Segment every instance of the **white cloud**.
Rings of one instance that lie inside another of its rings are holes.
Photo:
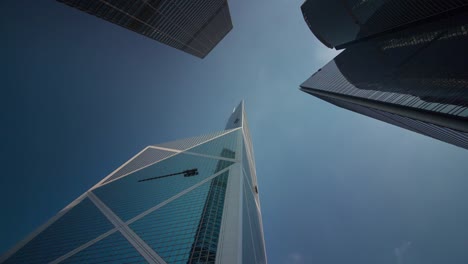
[[[411,241],[406,241],[399,247],[394,249],[397,260],[397,264],[403,264],[403,256],[405,252],[409,249],[412,243]]]
[[[303,258],[302,254],[298,253],[299,252],[295,252],[290,254],[289,255],[286,263],[289,264],[300,264],[305,263],[303,259]]]

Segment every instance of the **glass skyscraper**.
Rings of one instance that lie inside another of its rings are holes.
[[[198,57],[203,58],[216,46],[233,27],[228,6],[227,0],[139,0],[133,1],[111,0],[57,0],[66,4],[126,28],[170,46]]]
[[[325,45],[331,48],[333,47],[340,49],[347,47],[354,43],[364,40],[369,39],[400,30],[406,28],[463,12],[463,9],[468,7],[468,0],[359,0],[306,0],[301,7],[302,12],[305,20],[310,29],[319,40]]]
[[[330,40],[331,46],[343,45],[347,48],[335,58],[315,73],[301,85],[301,90],[340,107],[422,134],[468,149],[468,48],[468,9],[465,1],[444,1],[437,5],[435,1],[392,1],[360,1],[364,5],[374,4],[375,9],[369,10],[368,17],[373,18],[368,20],[366,28],[375,28],[375,34],[369,34],[361,38],[361,34],[342,34],[340,41],[331,41],[331,36],[322,37]],[[390,7],[398,11],[392,20],[387,20],[385,27],[368,23],[377,21],[378,14],[387,14]],[[308,3],[323,2],[310,0],[303,4],[303,10],[309,10]],[[411,17],[411,25],[400,22]],[[384,31],[390,24],[394,27],[391,31]],[[411,2],[412,8],[404,9]],[[329,34],[340,35],[338,31]],[[311,30],[315,29],[314,25],[310,24]],[[336,23],[331,21],[321,23]]]
[[[266,263],[266,257],[259,197],[253,150],[243,104],[242,102],[234,111],[229,119],[225,130],[207,135],[156,145],[148,146],[66,207],[54,217],[0,258],[0,263],[193,263]]]

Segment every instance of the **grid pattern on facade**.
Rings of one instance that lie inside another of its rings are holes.
[[[358,43],[364,40],[387,34],[390,32],[404,29],[419,24],[445,17],[457,12],[462,9],[466,9],[468,2],[467,0],[413,0],[409,1],[393,0],[374,0],[370,1],[356,0],[334,1],[327,1],[307,0],[301,7],[304,18],[307,24],[316,37],[324,44],[329,47],[335,47],[338,49],[349,47],[354,43]]]
[[[26,263],[30,264],[39,263],[47,263],[52,261],[87,242],[114,228],[114,227],[87,197],[70,210],[30,241],[24,247],[20,249],[4,262],[5,264],[16,263]]]
[[[361,31],[359,34],[358,38],[370,36],[418,21],[459,8],[463,7],[468,5],[468,1],[464,0],[414,0],[410,1],[392,0],[385,1],[379,1],[380,3],[376,5],[368,1],[367,5],[355,5],[351,4],[353,7],[353,14],[361,25]],[[368,10],[362,11],[364,9],[370,9],[373,11],[370,16]],[[363,12],[367,15],[360,16]],[[359,2],[356,0],[352,1],[353,2]]]
[[[376,81],[375,83],[366,85],[367,89],[359,88],[362,83],[356,84],[351,83],[338,67],[334,59],[325,66],[317,73],[311,76],[302,86],[307,88],[308,87],[331,92],[373,100],[419,109],[441,113],[463,117],[468,117],[468,105],[449,104],[450,100],[455,101],[462,99],[466,97],[466,91],[454,87],[454,91],[459,93],[452,95],[452,98],[442,102],[430,102],[422,100],[420,97],[410,94],[406,94],[401,92],[379,91],[382,86],[393,85],[389,82],[385,83],[385,80],[380,80],[380,83]],[[414,85],[423,85],[425,81],[429,82],[430,80],[420,80],[413,80]],[[459,81],[451,84],[463,85],[463,81]],[[406,83],[410,86],[412,82],[409,78]],[[452,82],[448,81],[444,84],[448,85]],[[387,90],[391,90],[391,87],[386,87]],[[397,86],[394,90],[400,89]],[[373,85],[374,89],[370,89]],[[441,82],[436,81],[436,84]]]
[[[134,1],[112,0],[57,0],[59,1],[116,24],[163,43],[201,58],[205,57],[232,28],[232,24],[226,0],[190,0],[192,1],[182,0],[175,1],[169,0],[140,0]]]
[[[252,233],[252,228],[249,215],[248,210],[246,206],[242,207],[242,217],[243,221],[242,232],[242,263],[248,264],[252,264],[256,263],[256,255],[255,251],[253,238]],[[247,198],[243,197],[243,201],[245,206],[246,204],[246,199]]]
[[[349,47],[302,84],[303,90],[322,99],[344,107],[428,136],[462,147],[466,148],[466,135],[468,120],[468,74],[466,70],[468,63],[466,59],[468,55],[468,14],[466,9],[461,9],[452,15],[407,28],[357,43]],[[404,5],[409,3],[399,1]]]
[[[256,259],[256,255],[253,238],[251,221],[248,209],[247,196],[245,192],[252,191],[253,181],[248,160],[246,154],[246,149],[244,145],[243,150],[243,161],[242,165],[244,181],[243,188],[242,192],[243,192],[242,197],[243,201],[242,216],[243,221],[242,232],[242,263],[250,264],[257,263]]]
[[[145,151],[138,155],[138,156],[116,172],[103,183],[113,180],[129,173],[142,168],[156,162],[173,155],[177,153],[151,148],[147,148]]]
[[[187,46],[192,41],[199,44],[200,50],[206,49],[209,44],[211,43],[210,36],[202,35],[200,39],[197,39],[197,32],[203,29],[205,25],[222,7],[226,3],[223,1],[205,1],[196,0],[192,1],[160,1],[159,7],[155,11],[160,15],[155,23],[161,31],[166,32],[169,36],[174,36]]]
[[[174,156],[124,177],[94,190],[93,191],[112,211],[124,221],[126,221],[151,208],[214,174],[217,167],[218,160],[214,159],[180,153]],[[185,177],[182,175],[178,175],[147,181],[139,182],[139,180],[176,173],[195,168],[198,170],[198,175],[190,177]],[[232,162],[227,162],[226,166],[232,164]]]
[[[99,241],[89,247],[66,259],[60,263],[74,264],[75,263],[84,263],[88,264],[109,263],[146,263],[145,259],[141,256],[133,246],[122,236],[120,232],[116,232],[102,240]]]
[[[186,263],[215,263],[220,231],[222,217],[223,215],[224,203],[226,191],[229,172],[225,172],[211,181],[209,192],[205,204],[194,241],[190,254],[190,260]],[[230,163],[221,159],[218,163],[216,171],[220,171]],[[228,149],[224,149],[221,155],[226,156],[234,156],[236,153]]]
[[[153,212],[129,225],[130,228],[139,236],[160,256],[168,263],[186,263],[189,258],[191,249],[200,219],[210,187],[211,181],[204,184],[184,195]]]
[[[389,123],[409,130],[421,134],[455,145],[463,148],[468,149],[468,134],[445,127],[437,126],[437,125],[413,119],[399,115],[371,108],[348,102],[322,96],[314,95],[323,100],[343,108]]]
[[[193,147],[202,143],[220,136],[232,130],[223,130],[225,131],[220,131],[200,136],[168,142],[166,143],[155,145],[154,146],[172,149],[180,150],[184,150],[189,149]]]
[[[261,220],[261,216],[255,200],[255,194],[246,181],[244,181],[243,190],[243,232],[243,243],[246,243],[243,248],[243,263],[254,263],[258,264],[262,263],[266,263],[265,248],[262,232]],[[251,239],[252,248],[245,248],[251,242],[246,240]]]
[[[239,181],[246,176],[239,169],[241,160],[234,160],[243,150],[246,158],[246,147],[242,136],[247,135],[238,128],[190,146],[196,153],[175,152],[179,154],[158,161],[160,152],[143,152],[125,165],[135,168],[144,165],[149,161],[157,162],[127,175],[95,187],[81,196],[67,207],[46,226],[35,232],[39,234],[28,239],[2,258],[3,263],[144,263],[151,260],[172,263],[215,263],[217,256],[224,262],[228,259],[242,257],[237,249],[232,250],[230,242],[242,237],[241,220],[247,218],[253,257],[259,263],[266,263],[266,258],[262,230],[252,230],[262,228],[260,215],[255,198],[254,190],[245,179],[246,187],[242,187]],[[249,167],[253,156],[245,161],[243,170],[252,171]],[[237,228],[240,232],[228,232],[230,228]],[[248,213],[244,215],[239,215],[243,209]],[[197,174],[186,173],[195,170]],[[223,219],[225,215],[234,216]],[[238,208],[245,205],[250,208]],[[135,160],[143,157],[142,161]],[[244,199],[243,205],[240,199]]]
[[[205,204],[197,230],[194,241],[191,248],[189,261],[186,263],[215,263],[220,231],[221,221],[223,213],[224,201],[228,176],[229,172],[225,172],[211,181],[209,192]]]
[[[468,133],[461,132],[456,130],[417,120],[395,114],[382,111],[375,109],[374,111],[378,112],[383,116],[382,120],[392,120],[396,124],[404,124],[409,127],[411,127],[413,131],[426,135],[431,137],[463,148],[468,149]]]
[[[435,40],[447,41],[455,39],[459,40],[467,37],[468,33],[468,25],[460,25],[450,28],[443,28],[435,29],[429,32],[413,32],[410,34],[399,34],[402,36],[397,36],[393,38],[388,39],[384,39],[380,41],[379,45],[382,51],[387,51],[385,50],[392,49],[401,48],[428,44]]]
[[[203,52],[208,53],[216,46],[212,44],[218,43],[227,35],[232,28],[232,23],[231,21],[229,7],[226,0],[221,6],[215,5],[217,9],[212,11],[211,17],[201,25],[200,29],[195,32],[192,37],[185,46],[191,49],[195,49],[205,51]],[[199,1],[200,5],[208,1]],[[204,43],[209,43],[212,45],[204,45]],[[189,1],[192,3],[196,1]]]
[[[188,152],[208,155],[213,156],[226,155],[221,157],[234,159],[235,151],[237,147],[237,143],[240,135],[240,130],[236,130],[217,138],[203,144],[195,147],[188,150]],[[225,154],[229,152],[226,152],[222,150],[227,149],[234,151],[227,154]]]

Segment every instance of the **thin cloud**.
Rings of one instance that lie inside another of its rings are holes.
[[[406,241],[399,247],[395,248],[395,253],[397,260],[397,264],[403,264],[403,256],[405,252],[409,249],[412,243],[411,241]]]
[[[298,253],[299,252],[295,252],[288,255],[288,259],[286,263],[289,264],[301,264],[305,263],[303,259],[303,258],[302,254]]]

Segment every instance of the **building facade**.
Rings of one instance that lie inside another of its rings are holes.
[[[301,85],[301,90],[333,104],[415,132],[429,136],[463,148],[468,149],[468,70],[468,15],[467,8],[451,9],[451,15],[417,24],[353,43],[335,58],[315,73]],[[401,16],[406,15],[402,11]]]
[[[244,107],[242,102],[231,115],[225,130],[207,135],[147,147],[74,201],[46,223],[0,258],[0,263],[193,263],[266,263],[266,257],[259,197],[253,152]]]
[[[461,12],[468,7],[468,0],[410,0],[406,1],[400,0],[306,0],[301,7],[304,18],[308,26],[315,36],[325,45],[330,48],[342,49],[348,47],[352,44],[363,40],[370,39],[392,32],[400,30],[420,24],[435,21],[442,17],[447,17]]]
[[[153,39],[165,44],[193,55],[200,58],[204,58],[228,33],[233,28],[228,5],[227,0],[180,0],[176,1],[168,0],[141,0],[133,1],[111,0],[57,0],[68,5]]]

